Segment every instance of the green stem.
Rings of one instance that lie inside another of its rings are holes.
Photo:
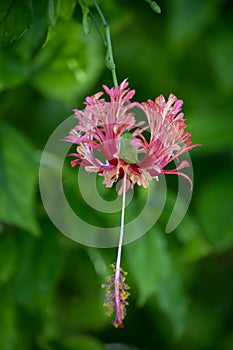
[[[112,46],[111,40],[110,29],[108,24],[98,4],[96,0],[93,0],[95,6],[98,12],[106,32],[106,43],[107,49],[106,64],[107,68],[111,70],[112,74],[113,82],[115,87],[119,85],[118,84],[116,72],[116,66],[114,60]]]

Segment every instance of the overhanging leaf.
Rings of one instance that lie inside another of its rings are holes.
[[[145,303],[148,298],[154,294],[156,294],[159,304],[161,308],[171,321],[174,331],[177,334],[181,333],[184,325],[184,320],[187,309],[187,301],[182,286],[182,282],[166,247],[166,239],[164,235],[157,230],[151,230],[146,236],[125,247],[126,254],[131,272],[134,277],[139,290],[139,302],[141,305]]]
[[[204,228],[204,233],[211,245],[218,251],[223,251],[232,247],[233,245],[233,227],[232,204],[232,198],[233,188],[232,175],[229,173],[222,173],[221,177],[218,176],[209,181],[205,188],[202,189],[197,196],[196,201],[196,205],[199,215],[200,221]]]
[[[21,253],[21,260],[19,264],[19,270],[14,282],[14,292],[18,300],[24,305],[31,309],[40,307],[41,305],[45,305],[51,296],[57,283],[61,267],[61,258],[60,251],[57,239],[53,232],[47,232],[39,239],[35,239],[34,237],[23,234],[19,242],[19,249]]]
[[[33,68],[33,60],[36,54],[41,48],[46,38],[47,34],[48,26],[45,14],[46,14],[46,10],[47,0],[42,0],[39,2],[35,0],[32,1],[33,13],[33,20],[30,27],[23,36],[19,38],[11,45],[2,48],[0,52],[0,90],[8,89],[19,85],[23,83],[30,75]]]
[[[160,233],[157,231],[155,232],[151,231],[144,236],[144,237],[129,245],[124,248],[126,252],[126,256],[130,267],[130,272],[134,277],[139,290],[139,303],[140,305],[144,304],[149,297],[157,291],[158,284],[159,280],[163,275],[167,275],[169,272],[168,258],[165,246],[164,245],[164,241]]]
[[[192,216],[190,213],[186,213],[185,217],[177,228],[176,231],[176,235],[179,240],[182,244],[179,250],[178,260],[182,262],[189,262],[194,261],[207,256],[212,252],[212,248],[203,233],[202,228],[198,221],[197,217]]]
[[[222,149],[230,148],[233,146],[232,129],[232,114],[230,106],[226,105],[219,107],[218,106],[214,108],[211,106],[208,107],[200,102],[199,106],[189,112],[192,117],[189,121],[189,128],[195,136],[195,140],[199,140],[199,142],[203,144],[205,150],[205,154],[209,154],[218,151]],[[202,150],[193,150],[193,152],[199,152],[199,155]],[[221,123],[220,121],[221,116]]]
[[[13,55],[7,51],[5,52],[0,52],[0,91],[10,87],[18,85],[23,82],[26,78],[29,72],[29,70],[27,64],[23,62],[18,58]]]
[[[96,292],[96,296],[92,297],[84,298],[79,302],[75,302],[66,303],[65,307],[66,311],[63,316],[64,327],[68,328],[77,327],[81,330],[85,331],[92,330],[97,330],[103,328],[107,321],[107,319],[103,311],[103,306],[100,300],[100,296]]]
[[[68,19],[71,17],[74,10],[74,8],[76,4],[76,0],[60,0],[59,3],[59,14],[61,18]]]
[[[48,0],[47,14],[48,18],[48,22],[49,22],[51,26],[54,26],[56,23],[59,17],[63,18],[64,19],[69,19],[71,16],[73,12],[76,2],[75,0]]]
[[[39,229],[34,215],[33,206],[37,175],[37,165],[34,160],[34,149],[24,137],[9,126],[2,124],[0,126],[0,220],[6,223],[15,225],[26,230],[35,235],[39,235]]]
[[[82,25],[71,20],[69,21],[61,21],[54,27],[52,40],[50,40],[38,56],[35,62],[35,73],[31,81],[34,87],[44,95],[67,102],[75,101],[79,95],[84,96],[86,90],[89,89],[92,83],[97,77],[101,70],[104,66],[100,49],[100,40],[96,40],[95,34],[84,38]],[[68,31],[69,36],[66,35]]]
[[[208,52],[210,56],[210,60],[216,80],[216,86],[226,92],[231,96],[232,92],[233,84],[233,67],[232,63],[233,49],[233,45],[232,28],[226,25],[224,29],[222,27],[222,32],[218,33],[219,34],[213,36],[212,40],[209,41],[209,45]]]
[[[3,0],[0,5],[0,46],[9,45],[13,41],[19,38],[29,27],[31,23],[32,17],[32,12],[30,2],[30,0],[17,1],[9,0]]]
[[[12,236],[8,233],[6,233],[0,235],[0,283],[4,283],[8,281],[11,277],[15,271],[16,265],[16,250],[15,243]]]
[[[1,291],[0,296],[0,323],[1,325],[0,330],[1,344],[1,348],[5,350],[12,350],[16,347],[22,350],[21,346],[18,347],[17,340],[19,340],[16,327],[16,309],[14,304],[11,299],[7,297]]]
[[[197,0],[192,2],[188,2],[185,0],[178,1],[172,2],[172,6],[169,13],[170,17],[170,20],[168,24],[168,40],[171,46],[177,49],[183,49],[186,45],[190,45],[201,33],[203,30],[209,23],[212,19],[214,15],[216,5],[217,4],[209,1],[204,2],[200,0]],[[195,30],[192,29],[195,27]]]
[[[74,335],[69,337],[65,337],[61,340],[62,348],[66,350],[77,350],[75,349],[84,350],[104,350],[105,348],[103,343],[96,338],[92,336],[88,335],[80,335],[74,336]]]

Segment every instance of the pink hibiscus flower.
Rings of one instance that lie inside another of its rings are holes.
[[[165,168],[168,164],[179,157],[183,153],[199,145],[192,143],[191,133],[185,131],[186,125],[181,108],[184,103],[171,93],[167,102],[161,94],[155,101],[149,100],[143,103],[130,102],[136,91],[128,89],[128,83],[126,79],[118,86],[110,89],[106,86],[102,86],[110,98],[110,102],[102,98],[103,91],[86,98],[84,110],[73,110],[78,123],[64,140],[77,145],[76,152],[69,155],[76,158],[70,162],[73,167],[79,164],[85,167],[86,172],[95,172],[104,178],[103,184],[110,188],[119,179],[123,179],[119,192],[122,196],[122,207],[121,226],[118,249],[117,260],[112,266],[114,273],[107,278],[107,283],[102,286],[106,289],[104,304],[107,308],[107,315],[115,315],[112,322],[115,327],[122,327],[126,313],[127,299],[129,295],[128,286],[125,281],[126,274],[120,266],[124,226],[125,194],[128,189],[136,184],[148,188],[148,182],[154,178],[157,180],[163,174],[176,174],[182,176],[188,180],[192,190],[192,180],[180,170],[191,165],[186,161],[182,161],[176,168],[167,170]],[[137,123],[133,111],[134,106],[146,115],[147,125],[142,122]]]
[[[77,126],[73,128],[64,140],[77,145],[76,152],[69,155],[77,158],[70,162],[73,167],[78,164],[84,166],[87,172],[95,172],[104,177],[103,183],[108,187],[112,187],[117,180],[123,178],[126,174],[126,191],[131,187],[132,189],[135,184],[148,188],[148,181],[163,174],[176,174],[185,177],[190,183],[192,188],[192,183],[190,178],[178,170],[190,166],[187,161],[181,162],[179,166],[172,170],[168,170],[164,169],[168,163],[176,159],[183,153],[198,145],[192,144],[191,133],[185,131],[186,126],[183,113],[180,114],[183,101],[178,99],[171,93],[167,102],[161,94],[155,101],[149,100],[143,103],[130,102],[136,91],[128,89],[128,83],[125,79],[119,86],[110,89],[106,86],[102,86],[110,98],[110,102],[102,98],[103,92],[100,92],[90,97],[87,97],[85,102],[86,106],[83,111],[75,109],[74,114],[78,121]],[[148,125],[141,128],[142,123],[136,123],[135,117],[132,112],[133,107],[140,108],[145,114],[148,121]],[[143,134],[146,129],[150,134],[150,138],[148,141]],[[128,159],[132,153],[135,155],[135,159]],[[123,188],[123,184],[119,190],[119,194],[122,194]],[[136,158],[140,154],[140,162]],[[123,146],[126,154],[123,154]],[[129,155],[127,158],[127,151]]]

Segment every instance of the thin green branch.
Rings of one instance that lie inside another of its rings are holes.
[[[150,6],[154,12],[158,13],[159,14],[161,13],[161,9],[155,1],[149,0],[145,0]]]
[[[118,84],[116,72],[116,66],[114,60],[112,46],[111,40],[110,29],[108,24],[98,4],[96,0],[93,0],[95,6],[97,10],[100,17],[102,23],[105,29],[106,33],[106,44],[107,48],[106,63],[106,67],[111,70],[112,74],[113,81],[115,88]]]

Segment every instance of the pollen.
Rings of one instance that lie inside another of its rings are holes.
[[[129,291],[130,287],[125,283],[127,273],[120,267],[120,273],[119,278],[116,282],[116,265],[114,264],[109,265],[113,270],[114,274],[106,278],[107,284],[102,284],[102,288],[105,289],[105,300],[103,306],[107,308],[105,313],[107,316],[112,318],[111,323],[117,328],[123,327],[123,321],[126,315],[126,308],[129,304],[128,302],[128,298],[130,294]]]

